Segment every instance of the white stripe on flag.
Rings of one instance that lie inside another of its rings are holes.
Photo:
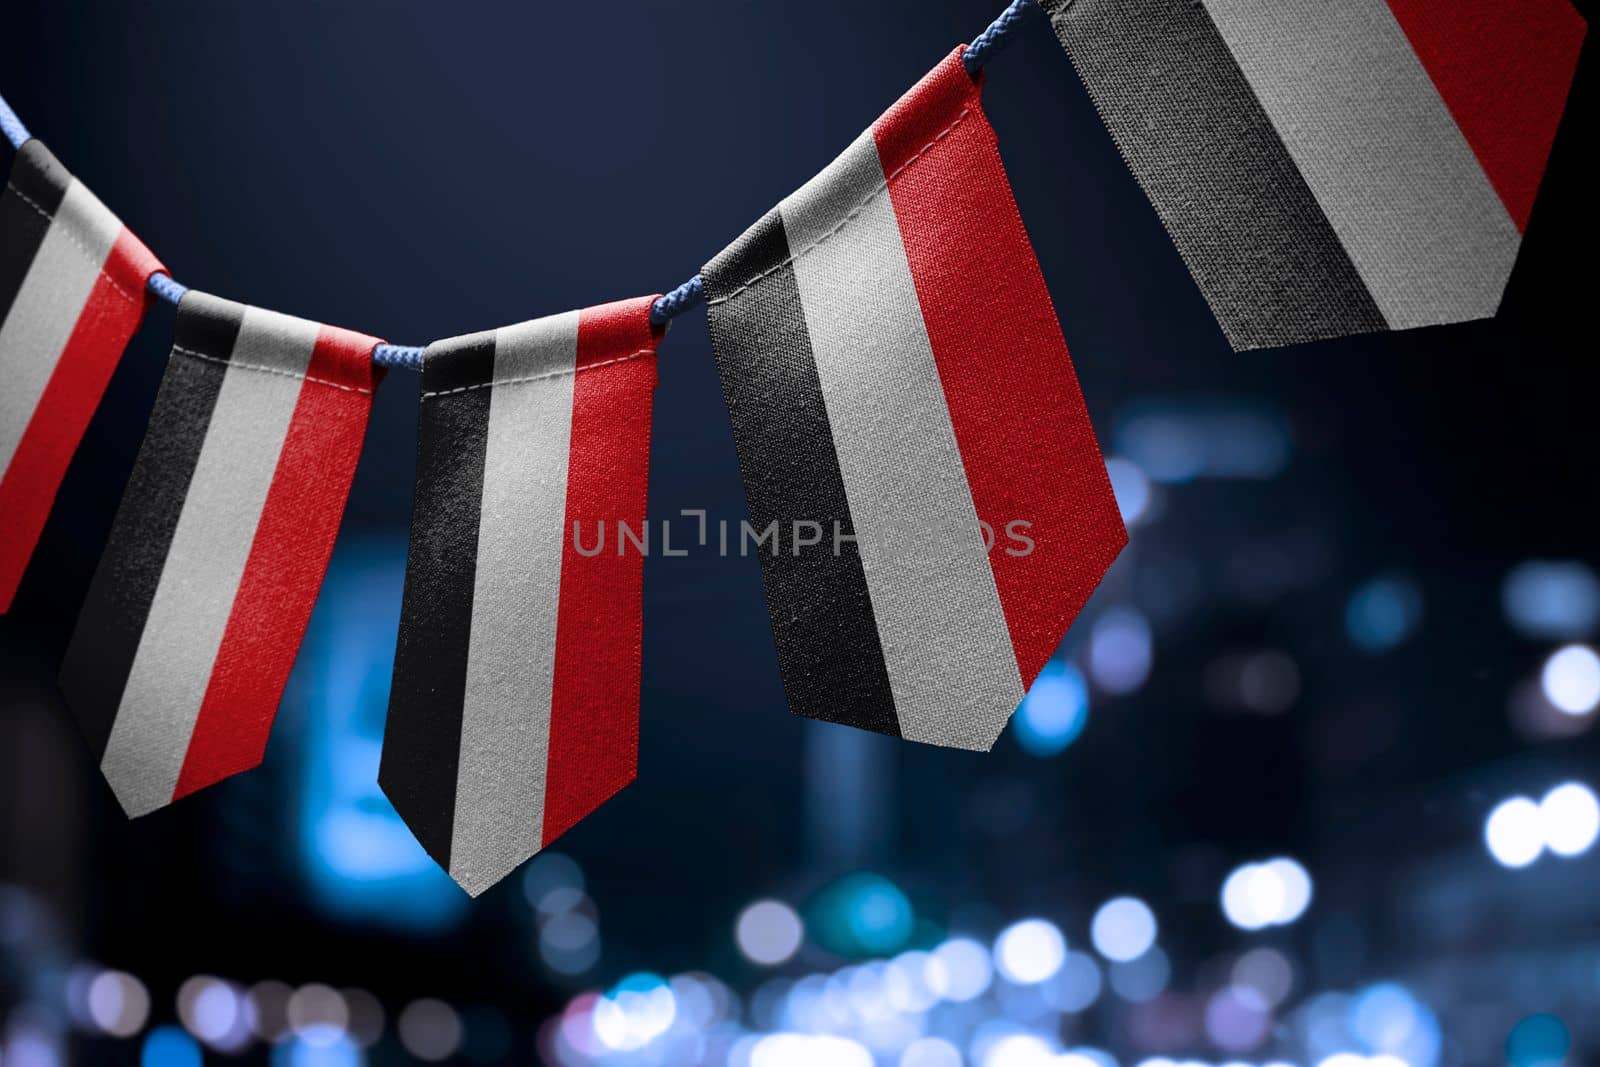
[[[780,205],[799,291],[902,734],[907,739],[980,750],[990,748],[996,707],[1020,702],[1023,686],[898,226],[870,129],[826,169]],[[832,530],[825,530],[823,545],[810,551],[832,551]]]
[[[473,895],[494,884],[542,846],[558,607],[564,542],[568,468],[579,314],[571,312],[497,330],[492,394],[486,440],[477,559],[450,856],[450,875]]]
[[[20,357],[7,362],[7,379],[0,389],[0,473],[9,465],[121,229],[121,224],[80,181],[72,180],[0,329],[0,352],[15,353]]]
[[[247,306],[140,640],[102,762],[102,769],[130,817],[146,813],[171,801],[300,392],[307,369],[319,330],[318,324]],[[194,358],[174,351],[172,359]]]
[[[1391,327],[1401,329],[1489,316],[1496,311],[1520,242],[1518,231],[1384,0],[1284,3],[1279,0],[1205,0],[1206,7]]]

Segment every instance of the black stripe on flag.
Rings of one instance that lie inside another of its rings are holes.
[[[780,550],[758,549],[785,695],[793,712],[900,737],[879,635],[858,548],[847,540],[834,552],[832,523],[837,519],[842,535],[855,535],[781,214],[775,208],[704,268],[710,330],[741,467],[751,521],[758,534],[776,522]],[[794,522],[820,522],[824,541],[794,556]]]
[[[0,198],[0,233],[6,237],[0,244],[0,324],[6,319],[72,179],[66,170],[38,140],[29,140],[19,151],[14,162],[8,187]]]
[[[1191,0],[1044,0],[1041,4],[1101,116],[1235,349],[1258,348],[1388,328],[1385,319],[1311,190],[1203,5]]]
[[[174,345],[130,479],[63,663],[60,681],[67,701],[78,717],[97,761],[103,756],[208,429],[242,319],[240,306],[192,291],[181,302],[175,325]],[[178,347],[208,357],[201,360],[179,352]]]
[[[473,604],[488,427],[493,388],[473,388],[493,381],[496,335],[492,332],[435,344],[424,353],[423,393],[462,389],[458,394],[424,399],[419,409],[416,489],[398,645],[378,783],[431,857],[449,871]]]

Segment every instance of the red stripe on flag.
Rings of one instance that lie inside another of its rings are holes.
[[[643,557],[631,547],[619,556],[618,521],[639,532],[645,522],[652,401],[656,379],[655,336],[649,324],[650,297],[590,308],[581,312],[574,389],[548,755],[543,841],[547,845],[633,780],[637,772],[641,655]],[[601,521],[607,532],[602,553],[588,558],[577,553],[573,525],[580,522],[586,539],[592,540]]]
[[[377,339],[333,327],[322,326],[306,375],[321,382],[303,381],[172,799],[177,799],[258,764],[330,558],[365,435],[378,372],[370,360]]]
[[[124,227],[113,244],[0,483],[0,512],[6,519],[0,526],[0,614],[8,610],[73,456],[126,347],[150,303],[144,287],[149,275],[164,268],[136,236]]]
[[[978,516],[996,531],[990,562],[1024,683],[1031,684],[1127,539],[1096,439],[1048,292],[1011,194],[993,132],[982,111],[980,90],[962,67],[959,48],[874,124],[874,135]],[[1021,540],[1008,537],[1008,523],[1031,523],[1023,532],[1036,546],[1024,556]]]
[[[1567,0],[1526,0],[1520,3],[1486,0],[1389,0],[1390,8],[1520,231],[1526,228],[1576,68],[1587,24]]]

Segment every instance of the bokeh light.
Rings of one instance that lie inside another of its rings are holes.
[[[1035,757],[1048,758],[1057,755],[1073,743],[1083,731],[1089,715],[1089,697],[1087,684],[1077,667],[1057,657],[1048,662],[1028,691],[1012,719],[1012,734],[1023,751]]]
[[[1137,525],[1146,515],[1152,503],[1152,487],[1149,479],[1136,462],[1114,455],[1106,457],[1105,466],[1124,524],[1129,527]]]
[[[1542,817],[1538,805],[1526,797],[1514,797],[1497,804],[1485,822],[1484,839],[1489,851],[1497,863],[1511,869],[1526,867],[1536,861],[1544,848]]]
[[[146,1035],[140,1051],[140,1067],[203,1067],[203,1057],[201,1046],[187,1033],[177,1026],[162,1026],[154,1029]]]
[[[1212,1043],[1220,1048],[1235,1052],[1246,1052],[1257,1048],[1269,1034],[1272,1022],[1271,1011],[1264,998],[1254,988],[1243,986],[1230,986],[1219,990],[1208,1000],[1205,1011],[1205,1030]]]
[[[1251,950],[1240,956],[1231,970],[1231,980],[1234,985],[1253,989],[1260,994],[1268,1006],[1275,1006],[1286,1000],[1294,986],[1295,973],[1293,963],[1281,952],[1274,948],[1263,946]]]
[[[1114,992],[1123,999],[1135,1003],[1143,1003],[1153,1000],[1166,990],[1171,977],[1171,967],[1169,959],[1159,947],[1155,947],[1136,959],[1131,961],[1112,964],[1109,969],[1109,982]]]
[[[1245,864],[1234,870],[1224,882],[1221,895],[1222,908],[1229,922],[1240,929],[1257,930],[1272,926],[1293,923],[1305,913],[1312,899],[1312,880],[1302,865],[1287,857],[1280,857],[1261,863]]]
[[[86,1001],[87,1015],[94,1025],[111,1036],[125,1038],[139,1033],[149,1016],[150,1001],[147,989],[139,979],[122,971],[109,970],[97,973],[88,985]]]
[[[667,981],[658,975],[646,972],[637,972],[624,978],[595,1004],[593,1018],[594,1032],[604,1046],[610,1049],[625,1052],[643,1048],[666,1032],[675,1020],[677,1012],[676,997]]]
[[[249,1002],[243,994],[229,983],[215,977],[202,975],[189,978],[180,987],[177,998],[178,1016],[186,1030],[211,1047],[226,1051],[239,1051],[250,1041],[252,1024],[249,1014]]]
[[[1085,1011],[1099,999],[1104,985],[1099,965],[1093,957],[1083,952],[1069,951],[1060,970],[1045,988],[1045,999],[1050,1006],[1061,1012],[1073,1014]]]
[[[454,1056],[461,1046],[462,1026],[459,1014],[449,1005],[435,998],[422,998],[407,1004],[398,1017],[397,1030],[402,1045],[414,1057],[425,1062],[439,1062]]]
[[[330,1045],[344,1037],[349,1023],[349,1010],[341,993],[325,984],[311,983],[297,989],[288,1000],[286,1013],[289,1027],[300,1040],[313,1046]]]
[[[1347,1003],[1346,1028],[1372,1054],[1399,1059],[1407,1067],[1433,1067],[1438,1058],[1441,1042],[1439,1025],[1432,1011],[1404,986],[1393,982],[1379,982],[1360,991]]]
[[[888,956],[904,948],[914,932],[915,916],[909,900],[901,889],[888,879],[870,872],[858,872],[839,879],[819,892],[807,906],[808,918],[806,926],[815,941],[836,954],[856,958]]]
[[[905,1048],[900,1057],[898,1067],[963,1067],[963,1059],[960,1051],[956,1046],[941,1038],[935,1037],[926,1037],[914,1041]]]
[[[1138,958],[1152,947],[1157,937],[1157,922],[1151,909],[1141,900],[1131,897],[1120,897],[1107,902],[1096,912],[1091,925],[1091,939],[1097,951],[1110,961],[1125,962]]]
[[[1422,617],[1422,594],[1415,582],[1407,577],[1387,576],[1371,580],[1358,588],[1351,596],[1346,607],[1345,622],[1347,634],[1354,645],[1368,653],[1380,653],[1394,649],[1406,641],[1417,629]]]
[[[1567,714],[1576,716],[1587,715],[1600,706],[1600,655],[1586,645],[1569,645],[1554,652],[1546,661],[1541,673],[1541,683],[1545,696],[1554,707]]]
[[[1551,1014],[1535,1014],[1520,1020],[1511,1030],[1506,1043],[1506,1057],[1512,1067],[1564,1067],[1567,1056],[1571,1049],[1571,1037],[1568,1028],[1560,1018]]]
[[[1047,920],[1035,918],[1018,922],[1003,930],[995,942],[995,962],[1001,974],[1011,982],[1022,985],[1041,983],[1055,975],[1063,965],[1066,951],[1066,942],[1059,928]]]
[[[967,938],[957,938],[944,942],[932,952],[934,988],[944,999],[959,1003],[971,1001],[987,992],[993,980],[993,968],[989,954],[982,944]]]
[[[1088,663],[1090,676],[1096,685],[1105,692],[1116,695],[1132,693],[1144,685],[1150,674],[1152,663],[1152,634],[1150,624],[1142,613],[1133,608],[1123,606],[1109,609],[1096,619],[1090,633]]]
[[[858,1042],[844,1037],[793,1033],[774,1033],[759,1038],[749,1051],[749,1067],[810,1067],[817,1064],[828,1064],[840,1067],[873,1067],[872,1053]]]
[[[1593,846],[1600,833],[1600,802],[1593,791],[1581,783],[1570,782],[1556,787],[1546,794],[1539,804],[1539,813],[1544,846],[1557,855],[1568,857],[1580,855]]]
[[[251,987],[247,995],[251,1008],[252,1023],[257,1036],[268,1042],[279,1042],[289,1031],[288,1004],[294,992],[290,986],[280,981],[264,980]]]
[[[978,1058],[982,1067],[1051,1067],[1055,1052],[1044,1039],[1036,1035],[1023,1033],[1014,1033],[1001,1037],[987,1046]]]
[[[1560,640],[1580,637],[1594,630],[1600,621],[1600,582],[1589,565],[1574,561],[1529,561],[1514,568],[1507,576],[1502,588],[1502,605],[1509,622],[1523,636],[1535,639]]]
[[[785,962],[794,956],[803,941],[804,927],[798,912],[788,904],[775,900],[760,900],[746,907],[737,918],[735,926],[736,941],[741,952],[750,961],[763,966],[775,966]]]

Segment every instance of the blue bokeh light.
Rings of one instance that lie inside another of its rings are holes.
[[[1511,1067],[1562,1067],[1571,1048],[1571,1038],[1567,1027],[1559,1017],[1549,1014],[1536,1014],[1522,1019],[1512,1030],[1507,1038],[1506,1055]]]
[[[1441,1030],[1436,1015],[1405,987],[1393,982],[1381,982],[1367,987],[1356,994],[1349,1004],[1347,1025],[1351,1033],[1359,1039],[1370,1053],[1396,1056],[1412,1067],[1433,1067],[1438,1060],[1441,1044]]]
[[[1202,478],[1255,480],[1276,477],[1287,465],[1293,452],[1288,425],[1279,412],[1253,403],[1225,401],[1199,402],[1152,402],[1143,404],[1121,421],[1114,434],[1116,450],[1135,463],[1153,482],[1178,485]]]
[[[406,545],[403,537],[341,541],[334,555],[291,682],[289,699],[304,709],[295,739],[303,745],[299,777],[291,780],[298,812],[298,852],[302,870],[318,906],[330,914],[411,930],[434,931],[450,928],[464,916],[468,900],[426,853],[376,784],[403,584]]]
[[[1600,622],[1600,581],[1588,565],[1580,562],[1528,561],[1516,567],[1507,575],[1502,590],[1502,606],[1509,622],[1523,636],[1535,639],[1566,640],[1587,636]]]
[[[194,1038],[176,1026],[163,1026],[152,1030],[144,1039],[140,1059],[140,1067],[202,1067],[203,1059],[200,1047]]]
[[[861,872],[845,876],[820,891],[808,907],[809,919],[807,926],[822,946],[847,958],[890,955],[906,947],[914,932],[915,916],[909,899],[895,884],[877,874]]]
[[[1374,579],[1360,586],[1352,595],[1347,605],[1345,616],[1346,631],[1352,643],[1366,652],[1377,653],[1389,651],[1403,643],[1413,634],[1421,621],[1423,606],[1422,595],[1415,582],[1406,577],[1387,576]]]
[[[1022,750],[1035,757],[1046,758],[1059,754],[1075,741],[1086,726],[1089,710],[1088,688],[1082,673],[1073,665],[1061,659],[1053,659],[1043,669],[1019,707],[1012,721],[1012,732]]]
[[[344,1035],[327,1042],[310,1042],[298,1039],[282,1043],[274,1047],[271,1058],[272,1067],[360,1067],[366,1061],[363,1052],[352,1040]]]

